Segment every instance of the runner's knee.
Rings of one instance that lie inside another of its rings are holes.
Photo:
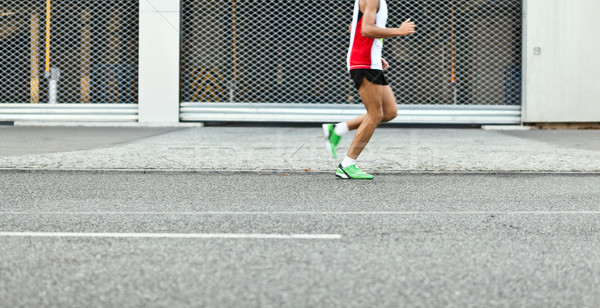
[[[384,114],[382,110],[381,109],[370,112],[368,112],[368,117],[373,121],[377,123],[381,123],[384,118]]]
[[[382,122],[387,122],[391,121],[397,117],[397,110],[392,110],[394,111],[387,111],[383,116]]]

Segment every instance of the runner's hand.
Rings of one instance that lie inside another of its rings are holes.
[[[382,64],[383,70],[387,70],[389,68],[389,64],[387,60],[386,62],[386,60],[382,58]]]
[[[398,29],[399,35],[402,36],[406,36],[415,33],[415,27],[416,27],[415,23],[410,20],[410,18],[405,21],[402,24]]]

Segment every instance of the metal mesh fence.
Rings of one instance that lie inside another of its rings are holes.
[[[183,0],[182,53],[182,83],[181,98],[183,102],[227,102],[341,104],[361,102],[346,71],[346,56],[350,37],[348,27],[351,21],[354,0],[291,1],[253,1],[243,0],[213,1]],[[401,104],[517,105],[521,103],[521,62],[522,0],[388,0],[390,15],[387,27],[397,27],[410,16],[417,24],[417,34],[409,37],[386,39],[383,56],[392,64],[387,76]]]
[[[47,77],[46,70],[51,71],[57,86],[55,103],[137,103],[138,65],[139,2],[135,0],[0,0],[0,103],[48,103],[51,83]]]

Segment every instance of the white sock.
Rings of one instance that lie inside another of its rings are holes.
[[[341,164],[343,168],[346,168],[352,165],[354,165],[356,164],[356,160],[354,159],[352,159],[347,156],[345,156],[345,157]]]
[[[349,130],[348,126],[346,122],[343,122],[336,124],[334,128],[334,131],[338,136],[342,136],[349,132]]]

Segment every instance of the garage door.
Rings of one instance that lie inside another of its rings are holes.
[[[12,1],[0,1],[0,77],[0,121],[137,121],[138,49],[139,6],[137,1],[102,1],[40,0]]]
[[[183,0],[181,121],[256,121],[319,122],[343,120],[365,111],[346,71],[346,57],[349,39],[348,27],[352,17],[353,1],[201,1]],[[402,21],[411,18],[417,23],[417,35],[385,40],[384,56],[392,65],[387,75],[396,94],[399,105],[398,123],[428,123],[509,124],[520,123],[521,103],[521,60],[522,0],[448,0],[442,1],[407,0],[387,2],[391,9],[388,27],[398,27]]]

